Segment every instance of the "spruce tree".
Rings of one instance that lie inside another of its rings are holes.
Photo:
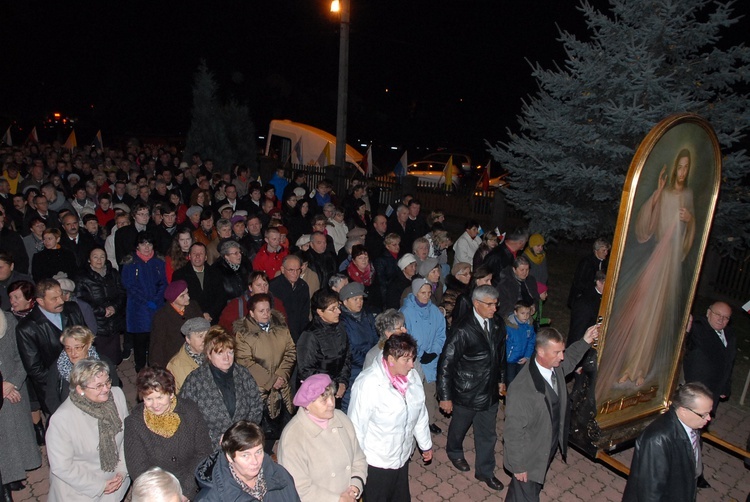
[[[200,152],[203,159],[212,159],[220,171],[228,171],[233,163],[239,163],[254,168],[256,163],[256,150],[254,125],[249,115],[248,107],[232,100],[223,106],[218,95],[219,88],[213,73],[208,68],[206,62],[202,60],[196,73],[193,89],[193,102],[191,126],[187,138],[185,151],[189,154],[193,152]]]
[[[523,103],[518,132],[508,131],[509,139],[490,146],[490,154],[508,170],[511,183],[506,195],[511,204],[525,212],[530,221],[530,230],[555,237],[588,238],[613,233],[625,176],[637,146],[653,126],[668,115],[680,112],[693,112],[706,118],[713,126],[721,143],[723,162],[721,193],[712,231],[712,243],[727,252],[750,243],[748,191],[742,180],[750,171],[750,158],[743,147],[750,122],[749,97],[741,92],[750,78],[750,51],[743,45],[721,48],[721,35],[736,22],[730,4],[706,0],[610,0],[607,12],[596,9],[587,2],[580,4],[591,36],[585,41],[563,30],[559,38],[567,54],[564,63],[548,70],[533,64],[532,73],[539,85],[538,92]]]

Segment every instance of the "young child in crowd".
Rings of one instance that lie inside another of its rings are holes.
[[[531,357],[534,351],[536,335],[531,317],[531,303],[521,300],[514,305],[514,312],[505,319],[507,336],[506,341],[506,365],[507,363],[506,375],[507,385],[509,385],[524,365]]]

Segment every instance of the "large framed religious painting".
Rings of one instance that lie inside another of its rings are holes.
[[[716,203],[721,179],[721,152],[715,133],[707,121],[693,114],[680,114],[666,118],[654,127],[640,145],[630,165],[622,197],[600,312],[602,320],[595,388],[596,422],[603,438],[608,438],[609,446],[640,431],[634,430],[629,434],[606,434],[607,430],[653,417],[668,409],[670,396],[677,384],[682,348]]]

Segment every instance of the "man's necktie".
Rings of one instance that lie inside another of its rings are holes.
[[[690,434],[691,442],[695,460],[696,464],[696,478],[702,474],[703,467],[702,463],[701,450],[700,439],[698,431],[691,429]]]
[[[555,373],[554,368],[552,371],[551,378],[551,382],[552,382],[551,386],[555,393],[559,395],[557,377]]]
[[[724,346],[725,348],[727,345],[727,340],[723,331],[724,330],[716,330],[716,332]]]

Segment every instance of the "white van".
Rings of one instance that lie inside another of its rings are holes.
[[[295,164],[316,165],[321,157],[326,157],[323,153],[327,145],[329,145],[329,153],[327,159],[321,165],[331,164],[335,163],[336,136],[309,125],[286,120],[272,120],[269,127],[265,152],[265,156],[276,157],[281,161],[282,165],[288,162]],[[363,155],[349,145],[346,145],[345,160],[347,166],[354,167],[364,174],[361,164]]]

